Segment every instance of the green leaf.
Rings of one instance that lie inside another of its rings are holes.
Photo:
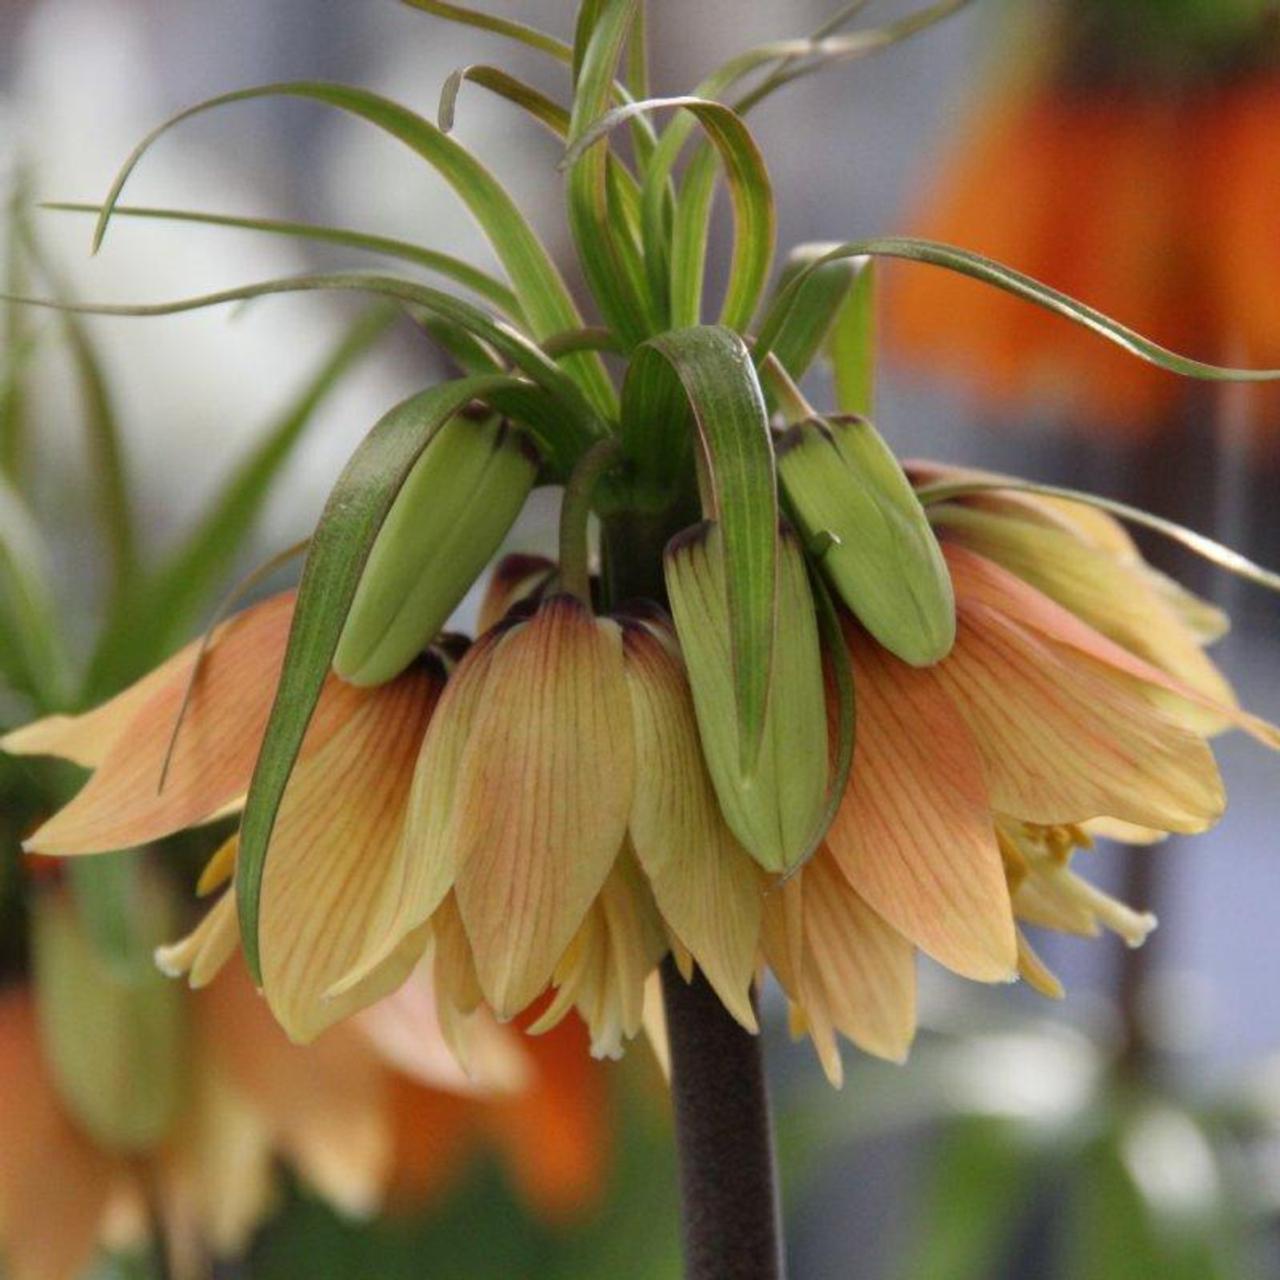
[[[45,545],[19,491],[0,474],[0,620],[3,626],[9,680],[17,687],[31,695],[43,711],[61,710],[69,704],[71,693],[71,665],[49,589],[51,571]]]
[[[397,103],[363,89],[324,82],[300,81],[268,84],[221,95],[190,107],[158,126],[140,142],[122,166],[103,205],[94,236],[95,251],[100,245],[114,208],[131,173],[153,143],[180,122],[219,106],[264,97],[297,97],[321,102],[362,118],[406,144],[449,182],[487,235],[507,273],[534,338],[581,325],[581,319],[565,285],[548,254],[513,199],[487,169],[464,148],[431,123]],[[611,413],[614,402],[613,389],[602,364],[593,355],[578,355],[566,364],[599,411]]]
[[[612,101],[615,74],[634,14],[637,0],[602,0],[598,14],[585,4],[579,15],[579,43],[575,43],[575,62],[586,31],[590,35],[582,49],[569,135],[570,146],[564,167],[568,170],[568,215],[583,271],[605,320],[620,334],[629,349],[660,327],[646,283],[642,254],[626,219],[618,217],[617,201],[612,199],[609,180],[610,154],[607,148],[578,149],[577,144]]]
[[[685,423],[691,414],[702,448],[701,482],[705,515],[718,522],[723,540],[735,697],[741,732],[742,770],[750,775],[760,748],[771,677],[778,582],[777,537],[779,512],[773,453],[763,392],[742,338],[723,326],[702,326],[658,335],[636,352],[624,384],[621,428],[624,447],[642,475],[647,467],[663,473],[681,450],[670,429],[660,433],[658,426],[672,422],[672,411],[683,398]]]
[[[230,475],[198,523],[166,561],[139,589],[134,605],[114,616],[96,647],[87,682],[89,702],[114,691],[168,655],[186,635],[253,530],[274,481],[295,450],[314,413],[350,369],[384,333],[397,311],[383,304],[363,312],[292,401]]]
[[[381,525],[414,463],[440,427],[473,399],[482,398],[513,380],[497,375],[460,379],[428,389],[388,411],[359,446],[334,487],[313,536],[301,580],[281,675],[243,813],[236,877],[237,898],[245,956],[255,980],[260,981],[258,919],[262,874],[278,809],[328,671],[360,577]]]
[[[840,413],[873,418],[875,409],[877,334],[877,273],[872,260],[849,259],[857,267],[852,286],[837,313],[827,338],[826,349],[833,373],[835,402]]]
[[[975,494],[997,491],[1025,492],[1080,503],[1106,512],[1120,519],[1149,529],[1173,540],[1216,566],[1274,592],[1280,593],[1280,574],[1256,563],[1241,553],[1187,527],[1136,507],[1097,495],[1066,488],[1010,478],[990,478],[981,480],[946,482],[925,486],[917,491],[917,496],[924,507]]]
[[[455,122],[457,97],[464,82],[471,81],[524,110],[558,137],[562,137],[567,133],[569,122],[569,111],[531,86],[497,67],[481,64],[473,64],[453,70],[442,87],[437,114],[438,126],[446,133],[451,132]]]
[[[124,607],[133,588],[138,568],[135,533],[125,468],[123,444],[109,384],[97,348],[86,326],[81,322],[73,306],[59,306],[64,333],[79,382],[90,473],[96,492],[97,515],[110,559],[112,582],[112,607]],[[60,303],[69,303],[72,293],[29,231],[24,237],[28,255]]]
[[[834,754],[831,758],[824,810],[817,824],[808,849],[798,864],[796,870],[816,852],[830,827],[844,798],[852,768],[856,734],[856,692],[852,664],[834,603],[820,573],[806,560],[825,668],[835,687],[837,712]]]
[[[880,52],[916,35],[951,16],[972,0],[938,0],[938,2],[881,26],[853,32],[842,36],[827,35],[807,41],[809,48],[786,58],[783,66],[735,104],[739,111],[746,111],[783,86],[831,66]],[[861,6],[850,6],[835,17],[834,24],[839,26]]]
[[[773,344],[773,353],[792,380],[799,380],[806,373],[826,341],[833,324],[856,278],[856,268],[848,259],[827,264],[807,277],[800,289]],[[829,247],[822,245],[803,245],[791,250],[774,294],[787,288],[794,276]]]
[[[458,24],[500,35],[545,53],[566,64],[572,61],[572,48],[567,43],[528,25],[441,0],[401,0],[408,6]]]
[[[485,272],[454,256],[398,239],[342,228],[284,220],[246,217],[188,210],[117,205],[112,216],[176,221],[245,230],[334,244],[408,261],[450,279],[473,292],[519,325],[525,322],[518,299],[506,284]],[[48,202],[40,207],[56,211],[90,213],[101,216],[104,207],[90,203]]]
[[[519,368],[557,401],[562,411],[554,431],[538,437],[544,456],[566,475],[581,452],[608,431],[572,378],[518,331],[492,317],[474,305],[445,292],[403,278],[361,273],[336,273],[288,277],[166,303],[126,305],[88,304],[64,304],[50,299],[23,299],[27,304],[76,313],[138,317],[167,315],[282,293],[327,290],[362,292],[389,297],[439,316],[484,341]]]
[[[1159,1102],[1142,1104],[1120,1131],[1104,1134],[1076,1165],[1067,1200],[1070,1215],[1062,1236],[1064,1275],[1101,1280],[1228,1280],[1246,1274],[1237,1257],[1241,1251],[1231,1234],[1231,1215],[1223,1199],[1223,1170],[1195,1117],[1177,1107]]]
[[[13,483],[20,483],[28,444],[28,427],[25,384],[21,375],[23,367],[34,345],[33,335],[28,332],[27,315],[19,305],[10,302],[4,309],[2,361],[0,365],[0,473]],[[23,227],[25,219],[26,175],[20,172],[14,184],[6,209],[5,290],[13,296],[26,292],[26,250]]]
[[[998,1274],[1015,1243],[1038,1182],[1035,1154],[1009,1122],[984,1118],[965,1118],[951,1124],[939,1137],[929,1167],[904,1265],[896,1273],[906,1280],[927,1276],[929,1280],[982,1280]]]
[[[572,51],[571,65],[575,96],[583,76],[583,69],[589,53],[590,45],[606,9],[613,0],[582,0],[578,7]],[[618,59],[614,59],[615,67]]]
[[[728,107],[710,100],[690,96],[648,100],[624,105],[607,113],[575,140],[564,161],[570,166],[621,123],[638,115],[663,108],[683,108],[697,120],[718,152],[726,174],[734,215],[735,235],[728,287],[719,323],[740,331],[748,327],[771,268],[776,226],[771,184],[761,153],[742,119]],[[673,248],[673,293],[688,262],[696,260],[699,296],[711,191],[708,187],[704,205],[682,205]],[[662,168],[671,152],[660,148],[646,177],[646,226],[655,240],[662,216],[659,202],[670,174]],[[704,210],[694,216],[683,213],[686,207]],[[700,237],[698,244],[686,245],[682,242],[689,237]]]
[[[1205,380],[1255,382],[1280,380],[1280,370],[1228,368],[1191,359],[1163,347],[1099,311],[1024,274],[977,253],[938,242],[904,237],[881,237],[844,243],[829,251],[800,273],[772,305],[759,332],[755,352],[758,364],[769,351],[807,275],[829,261],[867,256],[895,258],[938,266],[994,286],[1081,325],[1136,356],[1168,371]]]

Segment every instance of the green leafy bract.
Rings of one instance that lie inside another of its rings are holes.
[[[262,877],[276,815],[325,680],[357,586],[382,523],[411,468],[441,426],[474,399],[483,399],[513,380],[496,374],[455,380],[426,390],[393,408],[374,427],[349,461],[333,490],[314,533],[301,580],[281,675],[242,818],[236,876],[236,890],[244,952],[255,981],[260,979],[258,917]]]
[[[776,612],[778,503],[773,453],[764,396],[742,337],[721,326],[701,326],[661,334],[639,349],[629,368],[623,394],[622,440],[643,478],[647,465],[657,469],[660,484],[671,457],[688,457],[677,436],[682,421],[672,411],[684,400],[684,426],[691,416],[701,444],[701,467],[704,513],[719,525],[725,562],[735,697],[741,731],[742,770],[749,775],[760,746],[770,682]]]

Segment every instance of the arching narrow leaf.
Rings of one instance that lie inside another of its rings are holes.
[[[489,274],[454,256],[406,241],[351,229],[285,220],[245,217],[190,210],[117,205],[112,216],[174,221],[244,230],[333,244],[407,261],[448,278],[475,293],[516,323],[523,324],[524,318],[519,302],[508,286]],[[51,210],[101,215],[104,206],[72,202],[48,202],[41,207]]]
[[[487,169],[462,146],[425,119],[394,102],[364,89],[326,82],[298,81],[268,84],[221,95],[187,108],[152,130],[124,162],[103,205],[94,238],[95,250],[101,242],[121,193],[135,167],[154,142],[179,123],[222,105],[266,97],[295,97],[320,102],[362,118],[404,143],[430,164],[452,186],[487,235],[507,273],[535,339],[582,323],[568,290],[547,253],[513,199]],[[591,354],[571,357],[567,365],[599,410],[609,412],[613,405],[613,389],[599,360]]]
[[[572,49],[569,44],[528,25],[441,0],[401,0],[407,6],[458,24],[500,35],[545,53],[566,64],[572,60]]]
[[[741,111],[745,111],[786,85],[828,67],[877,53],[921,33],[962,9],[971,0],[937,0],[933,4],[882,25],[840,35],[826,35],[808,42],[808,49],[787,59],[788,63],[734,104]],[[843,22],[845,14],[836,15]]]
[[[87,450],[103,542],[110,557],[113,607],[123,607],[134,587],[138,568],[134,519],[127,485],[123,442],[109,382],[93,336],[71,306],[59,307],[65,337],[79,384]],[[69,287],[42,250],[23,219],[22,241],[27,255],[60,304],[70,303],[72,296]]]
[[[27,304],[80,313],[138,317],[167,315],[282,293],[327,290],[362,292],[390,297],[438,316],[481,339],[518,367],[558,402],[562,411],[554,435],[538,440],[549,463],[567,473],[579,453],[607,430],[572,378],[523,335],[473,305],[444,292],[400,277],[358,273],[336,273],[288,277],[172,302],[134,305],[64,304],[46,299],[23,299]]]
[[[1280,593],[1280,573],[1263,567],[1237,551],[1181,524],[1119,501],[1072,489],[1022,480],[998,478],[968,481],[942,482],[927,486],[916,492],[924,508],[956,498],[994,492],[1020,492],[1056,498],[1096,508],[1120,519],[1146,528],[1165,536],[1222,569],[1274,592]]]
[[[0,658],[7,681],[16,689],[30,694],[44,710],[67,707],[71,693],[71,664],[49,589],[52,571],[46,547],[19,491],[0,473]]]
[[[474,64],[459,68],[450,73],[442,87],[437,116],[439,128],[448,134],[454,127],[457,98],[463,83],[469,81],[487,89],[496,95],[526,111],[529,115],[543,124],[556,136],[562,137],[568,132],[569,112],[546,95],[500,68],[483,64]]]
[[[838,260],[809,275],[797,296],[773,345],[773,353],[791,378],[797,380],[803,377],[822,348],[854,282],[856,269],[851,260]],[[796,274],[829,247],[824,245],[802,245],[792,250],[784,267],[775,292],[786,289]]]
[[[276,815],[333,656],[364,566],[385,517],[414,463],[440,427],[475,398],[483,398],[511,381],[500,376],[481,376],[447,382],[417,395],[388,411],[359,446],[333,489],[314,533],[302,576],[278,687],[244,809],[236,874],[236,891],[245,955],[255,979],[260,980],[258,917],[262,877]]]
[[[703,128],[723,162],[734,211],[735,238],[729,283],[719,322],[733,329],[745,329],[753,315],[771,266],[776,226],[771,184],[762,157],[752,135],[739,116],[723,104],[691,96],[648,100],[627,104],[609,112],[576,139],[565,160],[571,165],[618,125],[641,114],[664,108],[681,108],[690,112]],[[701,231],[678,220],[673,274],[683,269],[680,235],[705,234],[705,220]],[[655,168],[645,177],[650,200],[657,200],[665,189],[666,174]],[[661,216],[659,208],[646,206],[646,227]],[[705,250],[699,248],[691,251],[700,263]]]
[[[582,267],[601,312],[630,348],[643,340],[660,326],[646,287],[641,249],[625,220],[618,219],[609,184],[610,155],[606,148],[577,149],[576,144],[611,103],[615,74],[635,12],[636,0],[603,0],[598,6],[584,5],[579,15],[578,37],[575,43],[575,91],[566,167],[568,171],[568,215]]]
[[[882,237],[848,242],[835,247],[800,273],[772,305],[759,331],[755,352],[758,364],[770,349],[807,275],[824,264],[841,258],[888,257],[938,266],[994,286],[1093,331],[1136,356],[1168,371],[1205,380],[1258,382],[1280,380],[1280,370],[1230,368],[1207,363],[1178,354],[1154,342],[1094,308],[1020,272],[974,252],[938,242],[905,237]]]
[[[673,419],[679,429],[681,417],[672,413],[678,399],[685,401],[684,423],[691,412],[701,445],[704,513],[718,523],[723,541],[736,705],[740,722],[744,772],[749,774],[759,749],[770,683],[776,613],[778,504],[773,454],[763,393],[743,340],[727,327],[705,326],[666,333],[650,340],[634,357],[624,385],[622,425],[623,444],[642,472],[647,465],[662,473],[672,455],[688,457],[671,431],[661,428]]]

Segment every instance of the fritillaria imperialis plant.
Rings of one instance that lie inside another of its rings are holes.
[[[139,145],[99,213],[98,242],[115,212],[226,222],[375,249],[447,277],[475,301],[398,274],[310,275],[117,314],[160,314],[292,290],[349,289],[394,297],[457,358],[462,375],[413,396],[377,422],[338,481],[311,540],[299,587],[235,616],[113,701],[80,718],[40,722],[6,739],[9,751],[65,754],[95,767],[91,781],[28,842],[38,852],[75,855],[128,846],[241,809],[240,831],[211,876],[235,881],[194,935],[164,959],[203,982],[238,942],[276,1017],[303,1041],[393,989],[429,954],[443,1020],[462,1059],[477,1016],[517,1017],[539,1001],[535,1031],[578,1009],[600,1054],[617,1054],[644,1023],[648,980],[660,969],[666,1017],[649,1001],[650,1028],[670,1046],[691,1276],[773,1276],[781,1269],[754,992],[771,969],[834,1081],[842,1074],[836,1032],[879,1056],[904,1058],[913,1035],[916,949],[968,978],[1060,990],[1021,930],[1024,924],[1089,934],[1105,925],[1136,945],[1155,922],[1088,885],[1070,865],[1097,828],[1145,839],[1208,828],[1225,804],[1208,737],[1236,725],[1275,747],[1277,731],[1242,712],[1202,648],[1224,628],[1220,615],[1150,569],[1100,499],[928,464],[903,467],[872,422],[874,259],[889,255],[960,272],[1075,321],[1148,362],[1200,378],[1262,378],[1186,360],[1037,282],[958,248],[895,237],[796,250],[772,287],[775,206],[768,173],[743,116],[793,78],[888,45],[958,6],[946,2],[887,27],[842,31],[860,5],[849,5],[817,34],[740,53],[683,98],[648,97],[643,6],[635,0],[588,0],[571,42],[450,4],[413,0],[413,8],[523,42],[566,64],[572,91],[568,108],[492,66],[467,66],[445,84],[439,125],[362,89],[308,82],[241,90],[184,112]],[[329,104],[395,136],[450,183],[494,244],[502,280],[429,249],[348,231],[116,205],[131,169],[165,129],[211,106],[278,94]],[[447,130],[465,81],[491,90],[560,136],[568,218],[599,323],[588,324],[510,194]],[[558,562],[509,557],[496,566],[474,643],[441,630],[537,484],[563,487]],[[722,179],[734,216],[728,283],[717,301],[704,288],[712,199]],[[797,384],[820,355],[834,368],[837,410],[814,410]],[[1201,538],[1122,508],[1271,586],[1276,579]]]

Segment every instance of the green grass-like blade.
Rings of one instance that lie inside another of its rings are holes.
[[[222,214],[202,211],[141,206],[116,205],[112,216],[173,221],[251,231],[336,245],[407,261],[450,279],[477,295],[518,325],[525,325],[525,319],[517,297],[507,285],[493,276],[455,256],[399,239],[351,229],[293,221]],[[77,202],[48,202],[41,206],[49,210],[101,215],[104,206]]]
[[[597,303],[608,324],[619,332],[629,349],[659,329],[657,318],[647,287],[642,254],[626,218],[619,218],[616,200],[610,199],[610,154],[607,148],[577,148],[577,143],[609,107],[613,95],[614,77],[635,13],[637,0],[603,0],[595,14],[587,4],[580,12],[574,61],[580,56],[569,136],[570,147],[566,157],[568,216],[582,268]]]
[[[773,344],[773,354],[791,379],[798,380],[804,376],[821,350],[848,295],[856,275],[856,268],[850,260],[838,260],[809,275],[799,292]],[[828,245],[802,245],[791,250],[774,293],[784,290],[798,271],[827,250]]]
[[[528,25],[441,0],[400,0],[407,6],[461,25],[503,36],[523,45],[547,54],[565,64],[571,63],[573,51],[569,44]]]
[[[568,110],[543,93],[500,68],[484,64],[472,64],[452,71],[442,87],[437,116],[439,128],[447,134],[454,128],[457,98],[463,83],[469,81],[482,87],[525,111],[559,138],[567,134],[570,118]]]
[[[93,338],[71,302],[71,290],[41,250],[29,228],[23,237],[29,257],[56,297],[68,349],[79,382],[86,443],[98,517],[110,561],[112,586],[110,608],[125,608],[138,576],[137,542],[126,472],[123,442],[110,384]]]
[[[1119,519],[1148,529],[1170,539],[1223,570],[1273,592],[1280,593],[1280,573],[1266,568],[1224,544],[1176,522],[1122,502],[1099,495],[1062,487],[1011,478],[993,478],[982,480],[943,482],[923,487],[917,491],[917,497],[925,508],[957,498],[991,492],[1019,492],[1055,498],[1093,507]]]
[[[678,441],[660,437],[654,425],[672,421],[672,401],[680,397],[687,403],[701,443],[704,512],[720,525],[724,549],[736,703],[741,731],[742,769],[748,776],[754,769],[762,738],[771,677],[777,597],[777,538],[779,511],[773,453],[764,395],[741,336],[724,326],[702,326],[664,333],[650,341],[636,353],[624,384],[622,430],[629,457],[657,459],[679,453]]]
[[[933,265],[979,280],[1079,324],[1143,360],[1171,372],[1205,380],[1255,382],[1280,380],[1280,370],[1230,368],[1196,360],[1169,350],[1101,312],[1033,278],[982,255],[949,244],[906,237],[879,237],[843,243],[820,257],[798,275],[772,305],[759,331],[755,350],[758,363],[770,349],[805,278],[828,261],[866,256],[894,258]]]
[[[97,251],[122,191],[134,169],[155,141],[181,122],[220,106],[265,97],[295,97],[323,103],[363,119],[406,144],[449,182],[488,237],[507,274],[535,339],[582,324],[580,317],[561,276],[516,203],[484,165],[432,123],[399,104],[364,89],[326,82],[298,81],[267,84],[220,95],[187,108],[152,130],[135,148],[120,169],[107,196],[93,238]],[[604,366],[590,354],[572,357],[567,366],[600,412],[611,413],[615,397]]]
[[[236,878],[236,892],[245,957],[255,980],[261,981],[258,923],[262,877],[276,815],[325,680],[358,582],[381,525],[411,468],[438,429],[461,408],[512,381],[500,375],[460,379],[428,389],[388,411],[359,446],[334,487],[313,536],[301,580],[280,679],[243,813]]]
[[[518,367],[557,401],[562,411],[555,433],[538,438],[548,461],[567,475],[579,453],[608,431],[574,380],[522,334],[472,304],[431,287],[397,277],[358,273],[332,273],[287,277],[180,300],[150,304],[64,304],[48,299],[23,299],[27,304],[78,313],[134,317],[163,316],[282,293],[330,290],[362,292],[389,297],[436,315],[482,340]]]
[[[679,108],[689,112],[703,128],[724,165],[734,213],[735,235],[729,282],[719,322],[732,329],[745,329],[754,313],[771,267],[776,228],[771,182],[762,156],[747,126],[732,109],[711,100],[688,96],[656,99],[627,104],[609,112],[578,136],[566,155],[565,164],[571,165],[621,123],[641,114],[665,108]],[[689,220],[678,218],[673,255],[673,290],[684,271],[686,259],[702,260],[706,253],[703,242],[686,251],[681,247],[681,236],[697,236],[704,242],[708,230],[704,213]],[[652,192],[662,191],[668,174],[655,168],[646,176]],[[697,283],[700,294],[701,272],[697,271]],[[709,190],[704,205],[709,213]],[[651,220],[657,217],[656,209],[650,211]]]
[[[71,659],[66,650],[49,586],[51,579],[50,562],[43,539],[18,489],[0,474],[0,633],[0,646],[6,665],[6,679],[15,689],[27,693],[42,711],[67,709],[71,699]]]

